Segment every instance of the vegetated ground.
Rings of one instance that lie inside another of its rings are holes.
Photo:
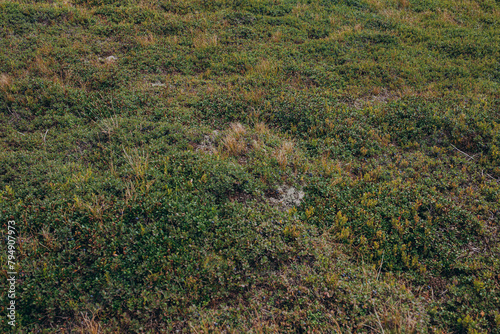
[[[5,236],[10,218],[17,222],[16,260],[18,273],[16,303],[18,331],[26,333],[160,333],[383,332],[500,333],[500,250],[498,237],[500,196],[500,2],[491,0],[273,0],[99,0],[1,1],[0,6],[0,183],[0,222]],[[1,329],[7,333],[7,247],[2,246]]]

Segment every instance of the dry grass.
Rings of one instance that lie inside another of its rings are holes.
[[[192,333],[198,334],[213,333],[262,333],[279,333],[280,329],[279,322],[274,319],[269,317],[269,311],[267,310],[263,311],[252,304],[251,309],[248,309],[246,315],[245,313],[244,321],[238,329],[233,329],[227,328],[221,329],[214,325],[214,321],[220,317],[221,313],[234,311],[231,307],[225,306],[221,307],[222,310],[203,310],[202,319],[197,323],[189,322],[189,326]],[[240,301],[240,307],[244,307],[246,301]]]
[[[138,4],[140,6],[138,7],[146,8],[152,10],[157,9],[158,2],[154,0],[140,0]]]
[[[229,155],[236,156],[240,155],[245,152],[245,150],[246,146],[244,142],[237,139],[233,133],[228,133],[223,139],[223,146],[225,150]]]
[[[366,1],[370,6],[371,8],[375,10],[379,10],[385,6],[386,4],[383,3],[379,0],[366,0]]]
[[[143,47],[145,47],[156,44],[156,40],[155,36],[151,33],[148,33],[150,34],[139,36],[137,36],[136,39],[137,43]]]
[[[252,148],[256,151],[260,151],[264,146],[264,144],[258,139],[256,140],[252,140]]]
[[[270,132],[270,131],[266,124],[262,122],[255,124],[255,130],[258,134],[262,135],[271,133]]]
[[[256,109],[252,107],[251,106],[251,111],[249,113],[249,119],[253,121],[251,122],[258,122],[259,118],[261,114],[261,110],[260,109]]]
[[[335,26],[336,22],[335,17],[333,16],[329,16],[329,21],[332,26]]]
[[[421,24],[421,18],[424,18],[430,14],[429,12],[425,11],[419,14],[420,15],[415,15],[409,12],[402,10],[398,10],[387,8],[381,8],[379,11],[380,14],[392,20],[397,21],[403,22],[411,26],[416,26]]]
[[[70,178],[71,183],[76,184],[85,183],[89,181],[92,176],[92,169],[88,167],[84,174],[82,171],[78,171],[77,173],[73,173],[71,179]]]
[[[135,201],[137,197],[137,193],[135,188],[134,183],[129,181],[130,182],[127,182],[125,190],[125,205],[128,205],[130,201],[131,202],[135,202]]]
[[[352,34],[354,30],[352,27],[348,26],[343,26],[341,29],[332,33],[328,36],[328,39],[340,42],[342,42],[345,40],[346,36]]]
[[[37,48],[36,53],[38,55],[43,57],[47,57],[54,53],[54,48],[52,44],[48,43],[44,43],[39,47]]]
[[[202,32],[194,35],[192,41],[193,39],[193,44],[196,49],[201,49],[209,47],[214,47],[218,45],[218,36],[214,34],[209,34]]]
[[[292,10],[292,15],[296,16],[297,17],[303,16],[307,11],[309,7],[309,5],[307,4],[298,3]]]
[[[179,42],[179,37],[175,35],[171,35],[173,36],[168,36],[166,39],[168,44],[171,45],[177,45]]]
[[[366,107],[373,106],[379,104],[384,104],[389,102],[400,98],[400,93],[396,92],[391,92],[384,88],[379,87],[375,87],[368,90],[368,94],[359,98],[355,100],[353,105],[357,109],[361,109]]]
[[[92,314],[92,318],[91,316],[90,318],[87,312],[84,313],[82,312],[80,313],[81,321],[81,325],[77,326],[75,329],[77,333],[86,334],[98,334],[103,333],[103,331],[100,324],[97,320],[96,318],[97,314],[95,313]]]
[[[41,56],[37,56],[33,61],[30,67],[30,70],[45,76],[51,76],[54,72],[50,69],[50,65],[51,59],[43,58]]]
[[[253,73],[255,73],[261,76],[267,76],[276,75],[278,72],[279,68],[277,63],[273,61],[265,59],[259,63],[255,66],[253,68]]]
[[[266,91],[264,89],[256,88],[248,91],[244,90],[241,93],[243,97],[245,100],[253,103],[257,103],[263,100],[266,95]]]
[[[131,167],[135,174],[138,179],[143,179],[148,168],[149,158],[149,154],[142,151],[142,152],[137,149],[133,149],[128,151],[128,153],[126,149],[123,149],[124,155],[127,161]]]
[[[51,249],[55,249],[55,247],[54,247],[56,239],[54,238],[52,232],[51,234],[49,230],[47,227],[43,227],[40,233],[43,238],[43,242],[44,241],[47,248]]]
[[[319,164],[325,176],[329,177],[335,174],[340,176],[341,174],[341,169],[339,163],[331,159],[328,154],[323,154],[319,161]]]
[[[282,36],[282,32],[278,30],[279,31],[274,32],[271,37],[271,41],[274,43],[278,43],[281,40]]]
[[[103,195],[99,196],[92,194],[92,202],[85,202],[75,195],[74,199],[75,203],[75,207],[80,208],[78,209],[83,209],[89,212],[91,216],[102,224],[103,222],[103,214],[109,207]]]
[[[103,218],[103,213],[107,210],[108,206],[104,197],[105,196],[97,196],[93,195],[93,200],[91,203],[87,203],[86,205],[92,216],[96,219],[102,222]]]
[[[408,0],[398,0],[398,5],[399,7],[404,9],[409,7],[409,5],[410,5]]]
[[[276,151],[275,155],[279,164],[281,168],[286,168],[293,152],[294,150],[294,143],[289,141],[284,141],[281,145],[277,151]]]
[[[244,127],[241,123],[237,122],[238,123],[231,123],[230,126],[232,132],[236,137],[238,139],[246,133],[246,129]]]
[[[388,332],[403,333],[417,333],[421,328],[421,323],[425,322],[425,318],[428,316],[425,312],[425,302],[413,298],[413,293],[410,288],[404,282],[397,280],[392,277],[387,277],[380,284],[388,291],[393,291],[386,296],[383,302],[375,303],[371,300],[373,309],[370,315],[371,321],[366,321],[372,325],[367,328],[378,328],[383,333],[385,328]],[[365,283],[361,291],[365,293],[369,293],[370,285],[370,275],[364,271]],[[403,304],[410,307],[402,307]],[[407,302],[413,299],[412,303]]]
[[[453,13],[451,13],[445,9],[443,10],[439,10],[438,12],[440,16],[440,21],[450,23],[448,24],[456,25],[458,24],[454,17]]]
[[[6,91],[9,89],[12,84],[12,79],[8,74],[2,73],[0,76],[0,90],[5,92]]]
[[[224,138],[223,137],[222,144],[225,152],[226,152],[230,155],[234,156],[238,156],[242,154],[246,151],[246,143],[243,136],[247,131],[241,123],[233,123],[230,125],[230,129]]]
[[[378,87],[380,86],[375,86],[377,87],[372,88],[372,94],[374,95],[378,95],[382,92],[382,88]]]
[[[109,136],[119,127],[119,121],[118,117],[114,116],[112,116],[112,117],[101,120],[98,124],[98,125],[102,132],[103,133]]]

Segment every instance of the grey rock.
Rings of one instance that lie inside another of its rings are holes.
[[[293,187],[288,187],[287,185],[283,185],[279,187],[278,186],[277,190],[279,194],[279,199],[273,198],[269,198],[269,201],[274,204],[278,204],[282,206],[282,210],[288,210],[301,204],[305,196],[305,192],[297,189]]]

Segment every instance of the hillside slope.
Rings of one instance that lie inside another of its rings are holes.
[[[30,333],[171,333],[377,332],[500,333],[500,250],[498,237],[500,197],[500,3],[496,0],[327,0],[309,1],[287,0],[90,0],[0,1],[0,223],[7,238],[9,220],[16,221],[16,327]],[[7,316],[7,243],[2,243],[1,331],[11,331]]]

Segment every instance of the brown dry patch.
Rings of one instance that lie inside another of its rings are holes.
[[[240,192],[235,194],[229,195],[229,200],[232,202],[236,202],[240,203],[245,204],[249,201],[255,198],[250,194],[244,192]]]
[[[101,325],[96,318],[96,314],[92,314],[90,317],[88,313],[81,313],[81,324],[80,326],[76,328],[77,332],[84,334],[98,334],[103,333]]]
[[[35,73],[39,73],[41,75],[50,76],[54,73],[53,72],[50,68],[50,66],[54,59],[50,58],[41,56],[37,56],[32,62],[29,68],[29,70]]]
[[[80,210],[84,210],[90,213],[92,219],[98,221],[102,226],[104,214],[110,206],[110,205],[103,196],[99,196],[93,195],[92,200],[88,202],[86,202],[75,196],[74,200],[75,202],[74,206]],[[45,234],[44,237],[45,239]]]
[[[230,125],[231,131],[235,136],[238,139],[246,133],[246,129],[245,128],[242,124],[238,122],[239,123],[231,123]]]
[[[430,289],[430,296],[433,299],[441,297],[446,293],[447,289],[448,282],[444,279],[439,277],[435,277],[431,276],[428,280],[428,285]]]
[[[450,23],[448,24],[458,25],[458,23],[455,19],[453,13],[450,12],[445,9],[441,10],[438,10],[438,11],[440,18],[439,20],[445,22]]]
[[[0,76],[0,90],[3,91],[7,91],[10,87],[12,84],[12,77],[7,74],[3,73]]]
[[[246,165],[247,165],[248,161],[249,160],[245,157],[243,156],[238,159],[238,163],[243,166]]]
[[[329,40],[333,40],[339,42],[343,42],[347,36],[353,33],[354,31],[353,27],[349,26],[344,26],[339,29],[340,30],[335,31],[328,36],[327,39]]]
[[[409,1],[407,0],[399,0],[397,1],[398,3],[398,7],[401,8],[405,9],[409,7],[410,5]]]
[[[310,88],[318,87],[319,85],[315,80],[315,79],[304,76],[297,72],[291,72],[287,77],[285,81],[286,84],[289,85],[289,88],[296,91],[308,92]]]
[[[74,317],[70,319],[66,318],[65,324],[60,325],[53,329],[55,333],[68,334],[73,333],[90,334],[100,334],[104,332],[101,323],[98,318],[98,314],[100,310],[94,312],[90,312],[84,311],[77,313]],[[106,333],[119,333],[116,329],[107,328]]]
[[[238,156],[244,153],[245,152],[246,144],[235,137],[233,133],[229,133],[223,138],[222,143],[225,151],[230,155],[234,156]]]
[[[243,90],[239,92],[242,96],[244,100],[249,102],[256,103],[257,103],[263,100],[266,95],[266,91],[264,89],[258,88],[257,89],[245,90]]]
[[[282,33],[281,31],[277,31],[273,33],[271,37],[271,41],[274,43],[278,43],[281,39],[282,37]]]
[[[143,47],[145,47],[156,44],[156,40],[155,36],[151,33],[149,33],[146,35],[136,36],[136,42]]]
[[[396,100],[400,98],[400,94],[390,92],[385,89],[381,89],[377,87],[372,90],[372,94],[356,99],[352,105],[355,109],[361,109],[372,106],[381,104],[385,104],[391,101]]]
[[[270,130],[265,123],[261,122],[255,125],[255,131],[260,135],[268,135],[270,132]]]
[[[222,144],[223,150],[227,155],[232,156],[240,156],[246,152],[247,146],[245,139],[243,137],[246,132],[245,127],[240,123],[232,123],[229,130],[226,134],[222,140]]]
[[[194,34],[193,39],[192,39],[194,47],[197,49],[202,49],[213,46],[217,46],[218,44],[218,36],[214,34],[210,34],[203,32],[199,32]]]
[[[279,148],[275,153],[276,158],[279,164],[282,168],[284,168],[288,165],[289,159],[293,159],[292,152],[293,154],[294,148],[294,143],[290,141],[286,141],[282,143],[282,144]]]
[[[411,26],[413,26],[417,24],[420,24],[421,21],[419,16],[412,14],[412,12],[404,10],[398,10],[386,8],[380,10],[380,14],[384,16],[389,19],[396,21],[400,21],[405,23]]]
[[[308,10],[309,9],[309,5],[308,4],[298,3],[292,10],[292,15],[299,17],[303,16]]]
[[[169,36],[166,38],[167,44],[172,45],[177,45],[179,42],[179,37],[175,35],[171,36]]]
[[[366,1],[372,9],[377,10],[377,11],[385,7],[385,3],[379,0],[366,0]]]
[[[263,76],[277,75],[279,68],[279,64],[275,61],[273,60],[263,59],[256,65],[252,68],[251,72]]]

